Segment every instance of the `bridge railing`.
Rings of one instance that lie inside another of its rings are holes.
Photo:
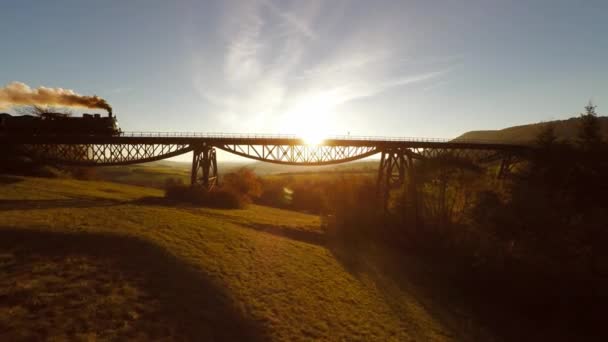
[[[301,139],[305,141],[307,139],[294,134],[271,134],[237,133],[218,133],[196,132],[153,132],[136,131],[132,132],[121,132],[120,136],[129,137],[146,137],[169,138],[173,137],[190,138],[250,139]],[[489,144],[520,145],[525,145],[525,141],[518,144],[496,140],[464,139],[435,138],[417,137],[401,137],[379,136],[343,135],[331,135],[323,138],[323,140],[379,141],[386,142],[418,142],[441,143],[455,142],[462,143]]]
[[[142,132],[137,131],[133,132],[121,132],[120,135],[127,137],[158,137],[162,138],[167,137],[199,138],[241,138],[278,139],[298,139],[298,135],[286,134],[260,134],[238,133],[218,133],[196,132]]]
[[[169,137],[202,138],[209,138],[260,139],[299,139],[306,140],[306,138],[295,134],[275,134],[241,133],[218,133],[196,132],[145,132],[122,132],[120,136],[133,137]],[[372,141],[406,141],[429,142],[448,142],[453,139],[439,138],[405,137],[371,136],[341,135],[328,135],[321,140],[349,140]]]

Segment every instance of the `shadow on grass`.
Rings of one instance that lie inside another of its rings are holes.
[[[393,296],[396,290],[410,294],[430,314],[450,330],[458,340],[477,341],[607,341],[608,335],[605,330],[605,309],[608,305],[608,298],[592,297],[589,290],[581,289],[576,296],[566,296],[570,281],[567,276],[535,284],[531,275],[522,273],[517,280],[500,275],[472,275],[468,269],[448,260],[425,258],[386,246],[379,245],[374,249],[370,249],[371,242],[341,237],[335,238],[329,237],[328,248],[345,269],[355,277],[372,279],[393,311],[403,317],[409,317],[408,308],[397,302]]]
[[[211,208],[211,207],[193,203],[187,201],[183,201],[162,197],[150,196],[146,196],[130,201],[129,204],[140,205],[144,205],[164,207],[177,208],[189,209],[204,208]],[[225,208],[212,208],[215,209],[223,209]],[[232,210],[234,209],[224,209],[226,210]]]
[[[428,328],[416,324],[414,317],[420,317],[419,310],[412,308],[420,307],[431,317],[436,321],[441,328],[433,331],[435,334],[442,335],[449,339],[472,341],[497,341],[494,337],[473,323],[467,311],[454,309],[453,302],[446,299],[450,292],[444,292],[447,284],[437,283],[437,279],[428,279],[419,265],[408,255],[377,243],[371,239],[366,240],[355,237],[331,236],[328,245],[328,249],[347,271],[356,278],[372,280],[379,290],[379,294],[395,314],[400,317],[408,317],[408,329],[414,331],[418,330],[421,336],[426,336]]]
[[[242,311],[231,301],[227,292],[188,264],[171,255],[161,247],[139,238],[107,234],[54,232],[35,230],[0,229],[0,251],[5,252],[9,251],[17,255],[36,255],[42,258],[73,257],[87,257],[96,260],[110,260],[126,278],[140,280],[142,290],[158,304],[158,317],[144,317],[134,323],[133,330],[137,332],[155,325],[155,321],[167,322],[172,326],[170,330],[179,332],[178,340],[222,340],[238,341],[267,339],[266,334],[260,325],[247,319]],[[168,338],[165,336],[155,336],[155,338]]]
[[[163,197],[157,197],[150,196],[132,200],[119,200],[95,198],[86,198],[50,199],[22,200],[24,199],[12,200],[0,199],[0,211],[7,210],[32,210],[43,209],[66,208],[84,208],[103,207],[128,204],[141,205],[151,205],[177,208],[182,207],[198,207],[194,205],[170,200]]]
[[[157,206],[174,207],[178,207],[189,206],[186,204],[182,203],[162,197],[147,196],[131,201],[132,204],[141,205],[152,205]],[[195,205],[188,205],[193,206]]]
[[[274,235],[287,238],[298,241],[323,246],[326,242],[326,238],[325,233],[321,232],[309,231],[297,229],[287,226],[274,225],[268,224],[246,223],[225,215],[207,212],[203,215],[229,221],[239,226]],[[188,209],[207,208],[200,205],[190,204],[169,199],[162,197],[144,197],[131,202],[132,204],[161,206]],[[229,210],[235,210],[233,209],[212,208],[214,209]]]
[[[17,183],[23,181],[23,179],[22,178],[5,175],[0,175],[0,184],[5,185]]]
[[[311,244],[319,245],[324,246],[326,243],[326,238],[325,234],[321,232],[309,231],[294,229],[290,227],[286,226],[280,226],[264,224],[245,224],[233,221],[243,227],[249,228],[258,231],[282,237],[288,238],[294,240]]]
[[[90,200],[80,198],[78,199],[59,199],[37,200],[0,200],[0,211],[19,210],[34,210],[43,209],[66,208],[81,208],[104,207],[124,204],[125,202],[114,200],[104,200],[100,199]]]

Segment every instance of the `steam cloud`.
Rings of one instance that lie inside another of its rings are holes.
[[[113,108],[103,99],[97,96],[89,96],[81,95],[69,89],[41,87],[33,89],[24,83],[20,82],[12,82],[0,89],[0,110],[14,106],[27,105],[57,106],[66,107],[95,108],[106,109],[110,114]]]

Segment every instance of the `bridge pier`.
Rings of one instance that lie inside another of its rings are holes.
[[[377,193],[381,198],[385,211],[387,208],[390,191],[400,186],[403,182],[405,178],[405,169],[406,167],[405,156],[400,149],[388,149],[382,151],[377,180]]]
[[[417,213],[417,192],[415,180],[414,163],[412,153],[409,149],[399,148],[391,148],[382,151],[377,180],[377,194],[381,200],[384,211],[388,211],[390,191],[402,187],[407,198],[406,199],[407,206],[415,213]]]
[[[211,190],[217,183],[218,178],[216,152],[215,148],[204,143],[203,145],[194,147],[193,152],[193,158],[191,174],[191,186],[201,186],[207,190]]]

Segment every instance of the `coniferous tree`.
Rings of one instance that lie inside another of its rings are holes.
[[[581,123],[578,134],[578,141],[581,147],[587,150],[592,149],[600,144],[602,140],[600,128],[600,124],[595,110],[596,108],[591,101],[585,107],[585,113],[581,114]]]
[[[554,145],[557,139],[555,132],[554,125],[551,123],[547,123],[542,129],[536,138],[536,143],[539,147],[546,148],[550,147],[550,146]]]

